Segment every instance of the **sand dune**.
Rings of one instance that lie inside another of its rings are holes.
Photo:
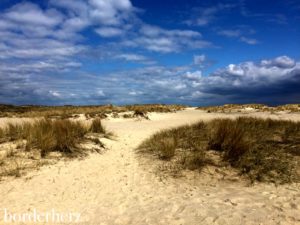
[[[55,165],[44,167],[39,171],[30,173],[25,177],[0,183],[0,199],[2,211],[0,211],[0,224],[3,224],[3,217],[4,209],[11,213],[30,213],[36,210],[41,213],[53,210],[62,213],[81,213],[79,224],[109,225],[114,224],[136,224],[140,225],[153,224],[187,225],[210,224],[300,224],[300,184],[283,185],[276,187],[270,184],[257,184],[251,187],[242,182],[231,182],[214,179],[209,176],[187,172],[186,176],[177,178],[157,175],[156,167],[146,159],[142,158],[135,153],[135,148],[146,138],[158,130],[203,120],[207,120],[217,117],[235,117],[241,114],[223,114],[207,113],[191,108],[186,110],[175,113],[160,114],[154,113],[148,114],[151,120],[119,119],[112,119],[104,121],[105,126],[117,135],[117,140],[105,140],[108,150],[100,154],[93,154],[83,160],[76,160],[61,162]],[[300,114],[271,114],[255,112],[246,115],[284,119],[300,120]],[[53,224],[41,222],[37,224]]]

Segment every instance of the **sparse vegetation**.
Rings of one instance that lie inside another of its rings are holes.
[[[267,182],[284,183],[295,181],[299,181],[299,175],[296,170],[299,170],[300,126],[300,122],[282,121],[283,120],[262,119],[246,117],[241,117],[233,120],[229,119],[216,119],[207,123],[200,122],[196,124],[177,128],[160,132],[155,134],[139,146],[139,151],[145,153],[149,153],[161,159],[168,160],[172,160],[182,168],[195,169],[200,169],[209,164],[211,165],[213,161],[209,153],[212,152],[219,155],[220,160],[215,163],[215,166],[227,164],[233,168],[237,169],[241,174],[249,178],[252,182],[257,181]]]
[[[98,118],[102,119],[106,118],[108,113],[119,113],[129,111],[141,111],[145,113],[148,112],[175,112],[181,110],[185,108],[185,106],[179,105],[174,105],[152,104],[146,105],[138,105],[116,106],[110,105],[88,106],[74,106],[70,105],[64,106],[34,106],[30,105],[26,106],[0,105],[0,117],[14,117],[12,116],[21,117],[43,117],[51,119],[59,119],[76,118],[80,114],[84,114],[88,118]]]
[[[9,147],[5,156],[5,160],[9,160],[12,164],[15,158],[30,160],[42,159],[48,156],[49,153],[54,152],[61,154],[61,156],[69,157],[82,156],[86,155],[88,150],[80,145],[85,140],[91,140],[86,137],[86,134],[90,132],[97,133],[101,133],[102,137],[107,137],[104,135],[108,135],[102,125],[100,119],[95,119],[90,126],[86,125],[81,122],[77,122],[66,119],[65,120],[57,119],[59,120],[41,119],[30,123],[29,122],[16,124],[9,124],[4,128],[0,129],[1,138],[6,142],[10,142]],[[1,161],[3,162],[0,166],[0,175],[5,176],[13,174],[20,174],[20,170],[19,166],[15,168],[8,168],[2,156]],[[92,141],[100,147],[105,147],[97,137],[90,141]]]
[[[204,106],[198,107],[198,109],[203,110],[204,110],[209,113],[238,113],[236,112],[242,113],[246,113],[250,111],[269,112],[272,114],[274,114],[277,112],[283,111],[291,113],[299,113],[300,111],[300,105],[298,104],[288,104],[284,105],[274,106],[273,107],[261,104],[224,104],[226,105],[218,106]]]

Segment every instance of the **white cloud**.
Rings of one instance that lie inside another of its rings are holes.
[[[61,94],[59,92],[50,90],[49,93],[51,96],[56,97],[61,97]]]
[[[252,29],[248,27],[243,27],[243,25],[241,29],[234,29],[230,30],[230,29],[225,30],[227,29],[217,31],[217,34],[223,36],[230,38],[238,38],[238,40],[247,44],[251,45],[255,45],[259,43],[259,41],[258,40],[254,38],[248,37],[248,35],[251,35],[255,33],[255,30]]]
[[[262,66],[273,67],[273,66],[277,67],[286,68],[290,68],[294,67],[296,63],[295,60],[290,58],[291,57],[285,56],[281,56],[271,60],[262,60],[261,63]]]
[[[117,55],[116,58],[123,59],[127,61],[143,61],[147,60],[147,57],[143,56],[144,55],[134,54],[119,54],[121,55]]]
[[[128,15],[126,14],[128,13],[132,10],[132,6],[129,0],[114,0],[106,1],[90,0],[89,2],[91,6],[90,11],[90,15],[92,20],[96,23],[100,23],[106,25],[118,25],[123,23],[124,19],[126,19]]]
[[[255,45],[259,43],[256,39],[252,38],[248,38],[243,36],[240,38],[240,42],[241,41],[250,45]]]
[[[128,94],[132,96],[136,96],[141,95],[144,93],[140,91],[130,91]]]
[[[104,97],[105,95],[104,91],[100,89],[99,88],[96,92],[96,96],[99,96]]]
[[[195,8],[194,11],[195,11],[191,18],[191,19],[185,21],[184,23],[188,24],[186,25],[199,26],[205,26],[209,24],[214,20],[217,18],[217,14],[221,13],[234,7],[236,6],[229,4],[219,4],[214,6],[205,8]]]
[[[87,3],[87,1],[77,0],[50,0],[49,2],[51,6],[53,6],[65,9],[71,12],[72,12],[73,16],[77,16],[80,15],[80,17],[86,17],[88,13],[89,7],[89,6]]]
[[[101,27],[103,28],[98,28],[95,30],[97,34],[99,34],[101,36],[106,38],[111,37],[122,36],[120,35],[124,34],[124,31],[122,29],[110,27]]]
[[[229,64],[226,70],[229,74],[234,75],[240,76],[244,75],[245,69],[244,71],[244,67],[240,66],[241,65]],[[246,64],[248,65],[250,66],[248,67],[251,67],[250,64]],[[245,68],[247,68],[247,67],[245,64]]]
[[[140,33],[144,35],[149,37],[168,36],[173,37],[171,36],[186,37],[200,37],[202,36],[201,33],[195,31],[189,30],[180,30],[176,29],[172,30],[168,30],[155,26],[144,24],[140,30]]]
[[[237,37],[241,36],[241,31],[239,30],[221,30],[217,32],[218,34],[223,36],[230,37]]]
[[[186,74],[185,73],[184,77],[191,80],[197,80],[201,79],[202,75],[202,72],[198,70],[193,72],[187,71]]]
[[[210,42],[203,40],[201,33],[195,31],[189,30],[179,30],[177,29],[171,30],[160,28],[160,27],[143,24],[137,35],[131,40],[127,40],[123,42],[123,45],[129,47],[137,47],[144,48],[151,51],[165,53],[178,52],[184,49],[199,49],[209,47],[212,45]]]
[[[59,24],[63,21],[64,16],[61,13],[54,9],[49,9],[45,11],[41,10],[38,6],[32,3],[26,2],[22,3],[20,3],[14,6],[7,11],[3,16],[5,18],[11,21],[23,24],[41,25],[44,26],[55,26]]]
[[[194,64],[197,65],[203,65],[203,64],[206,60],[206,56],[203,54],[201,55],[194,55]]]

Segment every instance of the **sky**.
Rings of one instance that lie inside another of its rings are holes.
[[[0,103],[23,105],[31,104],[48,105],[60,105],[145,104],[150,103],[181,104],[197,106],[204,105],[215,105],[233,103],[260,103],[274,105],[300,102],[300,0],[294,0],[205,0],[72,0],[0,0]]]

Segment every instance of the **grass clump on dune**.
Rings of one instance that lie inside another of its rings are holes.
[[[225,163],[239,171],[241,175],[248,177],[252,182],[257,181],[268,182],[285,183],[295,181],[299,181],[299,160],[300,152],[300,123],[296,122],[277,120],[252,118],[248,117],[242,117],[235,119],[216,119],[206,123],[200,122],[190,126],[185,126],[160,132],[155,134],[139,146],[139,151],[153,154],[157,156],[161,159],[166,159],[171,160],[175,158],[182,158],[173,162],[185,165],[181,168],[196,169],[200,169],[212,162],[211,153],[219,155],[220,159],[217,163],[221,167]],[[160,144],[172,137],[176,144],[167,146]],[[160,157],[160,155],[166,155],[169,157]]]
[[[56,121],[48,120],[42,120],[35,123],[33,127],[32,131],[28,139],[28,145],[41,150],[41,155],[42,157],[46,156],[49,152],[56,151],[66,154],[71,154],[80,153],[80,149],[77,145],[88,131],[88,128],[79,122],[73,122],[69,120],[54,120]]]
[[[100,139],[109,135],[102,126],[101,121],[97,120],[90,125],[81,122],[68,120],[69,119],[61,120],[42,119],[29,123],[9,124],[5,127],[0,129],[0,143],[9,142],[2,145],[3,149],[0,150],[5,154],[0,155],[0,177],[11,176],[18,176],[27,169],[38,168],[43,165],[53,162],[61,158],[68,157],[86,156],[88,152],[93,151],[100,152],[105,146]]]
[[[92,121],[89,131],[90,129],[90,132],[97,133],[106,133],[105,129],[102,124],[101,121],[101,119],[97,118]]]
[[[204,165],[207,160],[206,153],[202,147],[203,143],[206,139],[206,132],[202,131],[206,128],[204,123],[201,122],[194,125],[183,126],[178,128],[174,128],[169,130],[165,130],[157,133],[153,135],[145,141],[138,147],[138,151],[142,153],[146,153],[154,155],[160,159],[169,161],[175,159],[176,163],[178,163],[180,167],[184,168],[193,169],[202,169]]]
[[[40,152],[42,157],[44,157],[50,152],[57,151],[71,156],[72,155],[80,153],[83,151],[78,145],[84,138],[85,135],[90,132],[97,133],[101,133],[105,134],[106,132],[104,128],[101,123],[101,119],[95,119],[89,127],[81,122],[77,122],[66,119],[62,120],[41,119],[31,123],[12,124],[8,124],[6,128],[1,129],[0,133],[5,140],[9,141],[22,140],[22,139],[26,140],[26,148],[29,152],[33,148],[38,149]]]

